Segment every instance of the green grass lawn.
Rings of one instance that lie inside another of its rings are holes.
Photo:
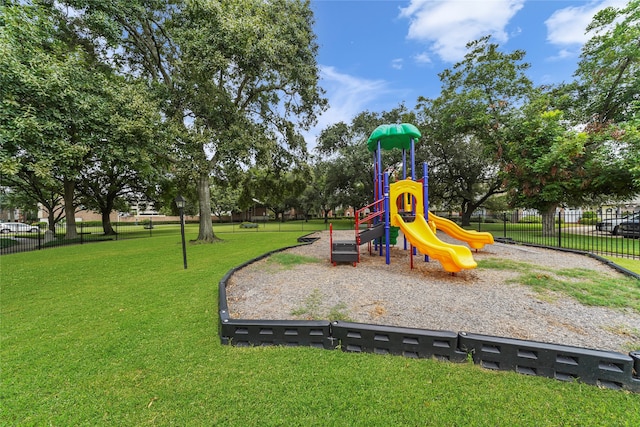
[[[0,310],[0,425],[123,425],[338,426],[445,425],[614,426],[640,426],[640,395],[507,372],[487,371],[475,365],[304,348],[238,348],[220,345],[218,333],[217,283],[230,268],[267,251],[292,244],[301,233],[237,231],[219,234],[225,240],[213,245],[188,245],[188,270],[183,269],[179,233],[160,234],[149,239],[123,240],[0,256],[1,279]],[[197,227],[188,226],[188,239],[196,238]]]
[[[640,274],[640,259],[635,259],[625,258],[606,256],[603,258],[605,258],[613,262],[626,269],[635,273]]]

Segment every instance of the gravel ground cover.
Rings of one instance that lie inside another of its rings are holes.
[[[424,262],[421,255],[414,257],[414,270],[410,269],[409,252],[403,249],[402,235],[391,251],[391,265],[386,265],[384,256],[370,255],[365,244],[361,248],[361,261],[356,268],[349,264],[334,266],[330,264],[329,232],[319,232],[317,241],[312,244],[289,249],[284,252],[312,258],[317,261],[287,267],[266,258],[237,271],[227,285],[227,299],[231,317],[249,319],[312,319],[345,320],[364,323],[438,330],[461,331],[628,353],[640,340],[640,314],[631,309],[616,309],[582,305],[574,299],[551,291],[540,293],[515,281],[520,273],[510,269],[477,268],[452,275],[444,271],[438,261]],[[602,263],[586,256],[518,245],[495,243],[473,254],[476,261],[491,259],[529,263],[547,275],[555,270],[571,268],[591,270],[613,277],[623,277],[621,273]],[[334,239],[353,239],[353,231],[334,232]],[[444,241],[455,242],[439,232],[438,237]]]

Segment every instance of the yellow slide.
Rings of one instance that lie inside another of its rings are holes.
[[[463,269],[472,269],[477,267],[470,250],[466,246],[449,244],[439,240],[427,223],[422,214],[417,214],[414,221],[410,223],[406,223],[399,214],[395,213],[391,221],[393,225],[399,227],[408,241],[422,253],[440,261],[445,271],[453,273],[459,272]]]
[[[450,236],[458,240],[464,241],[472,248],[477,250],[483,248],[485,244],[494,244],[494,239],[492,234],[487,232],[480,232],[467,230],[462,228],[452,221],[438,216],[430,212],[429,213],[429,221],[433,221],[435,224],[437,229],[440,229]]]

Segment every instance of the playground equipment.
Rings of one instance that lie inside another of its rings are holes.
[[[390,264],[390,246],[393,241],[392,231],[394,227],[402,231],[406,242],[410,242],[411,264],[413,268],[414,247],[425,256],[425,262],[430,257],[439,260],[445,271],[455,273],[465,269],[474,269],[477,265],[468,247],[442,242],[436,235],[436,230],[440,229],[455,239],[464,241],[472,248],[477,250],[483,248],[485,244],[493,244],[493,237],[490,233],[465,230],[453,222],[430,213],[428,209],[428,181],[427,164],[423,163],[423,178],[417,182],[415,174],[415,142],[421,135],[419,131],[413,124],[400,124],[382,125],[375,129],[370,136],[367,143],[369,149],[374,155],[374,202],[355,212],[355,240],[333,240],[333,230],[330,226],[331,261],[334,265],[340,262],[350,262],[355,266],[360,259],[360,246],[368,242],[370,252],[373,241],[381,256],[384,248],[387,264]],[[403,179],[390,183],[389,173],[382,170],[382,150],[391,150],[396,148],[401,149],[403,156]],[[407,149],[410,153],[410,168],[407,167]],[[362,229],[361,224],[366,224],[366,228]],[[411,174],[407,176],[408,168]]]

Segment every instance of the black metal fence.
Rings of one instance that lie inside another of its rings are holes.
[[[114,234],[105,234],[102,225],[97,223],[84,223],[80,222],[76,224],[76,236],[70,238],[67,234],[66,224],[57,224],[54,231],[41,229],[30,231],[9,231],[5,228],[0,235],[0,254],[4,254],[36,250],[75,244],[81,244],[95,242],[120,240],[153,236],[156,227],[151,221],[139,224],[131,223],[113,223]]]
[[[572,211],[556,213],[551,224],[543,224],[543,218],[540,214],[518,211],[489,215],[481,215],[473,216],[468,227],[480,231],[489,231],[496,239],[556,248],[588,252],[598,255],[640,259],[640,212],[621,214]],[[460,222],[460,217],[442,212],[436,214]]]
[[[596,255],[640,259],[640,212],[623,214],[570,211],[556,214],[550,226],[545,229],[541,215],[524,211],[514,211],[505,213],[472,216],[470,224],[464,228],[491,232],[495,239],[592,253]],[[177,223],[165,224],[159,221],[146,221],[142,223],[113,223],[115,234],[106,236],[101,225],[97,224],[77,223],[77,237],[69,239],[66,235],[64,224],[57,226],[55,232],[42,230],[35,232],[12,232],[0,235],[0,254],[41,249],[71,244],[79,244],[109,240],[119,240],[155,236],[161,234],[178,232]],[[328,230],[328,225],[321,218],[309,221],[301,220],[281,222],[272,221],[268,222],[218,223],[214,224],[215,233],[238,232],[308,232]],[[345,218],[340,220],[332,219],[334,229],[354,229],[354,218]],[[446,217],[460,223],[461,217],[445,212],[435,212],[439,216]]]

